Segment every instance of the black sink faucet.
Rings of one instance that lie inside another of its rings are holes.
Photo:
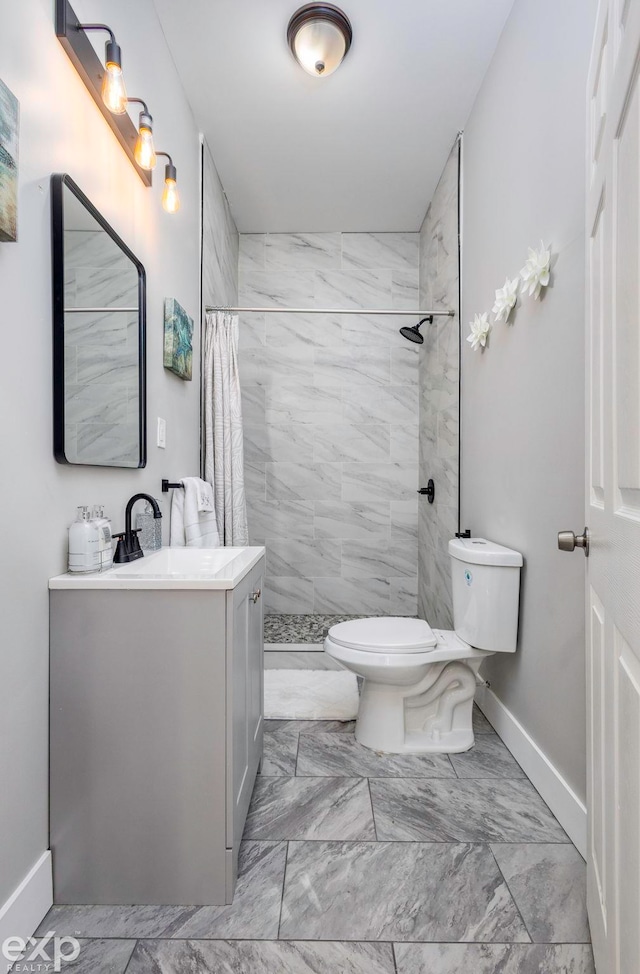
[[[133,507],[137,501],[143,499],[149,502],[153,510],[154,519],[162,518],[162,514],[156,499],[145,493],[136,493],[128,501],[125,512],[125,531],[114,535],[118,542],[114,558],[114,563],[126,563],[143,557],[144,553],[140,545],[138,537],[139,529],[132,529],[131,522]]]

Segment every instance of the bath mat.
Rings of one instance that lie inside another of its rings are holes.
[[[266,670],[264,674],[264,703],[266,719],[336,720],[347,721],[352,720],[357,716],[359,699],[356,675],[350,672],[307,670]]]

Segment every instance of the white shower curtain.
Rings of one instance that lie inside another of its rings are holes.
[[[218,530],[222,544],[226,546],[248,545],[248,534],[244,480],[243,431],[241,400],[237,353],[239,328],[237,315],[218,312],[206,314],[205,326],[203,379],[204,383],[205,479],[213,486]]]

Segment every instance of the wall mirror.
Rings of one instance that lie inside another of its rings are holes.
[[[52,175],[53,342],[54,434],[54,456],[59,463],[127,467],[144,467],[146,463],[145,319],[146,291],[144,267],[67,174]]]

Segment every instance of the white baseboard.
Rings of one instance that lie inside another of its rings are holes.
[[[491,689],[482,684],[476,691],[476,702],[558,820],[582,856],[586,858],[587,842],[587,809],[560,773],[516,718],[505,706]]]
[[[26,939],[33,934],[53,903],[52,868],[51,851],[46,851],[36,863],[7,900],[0,908],[0,945],[9,937],[18,937]]]

